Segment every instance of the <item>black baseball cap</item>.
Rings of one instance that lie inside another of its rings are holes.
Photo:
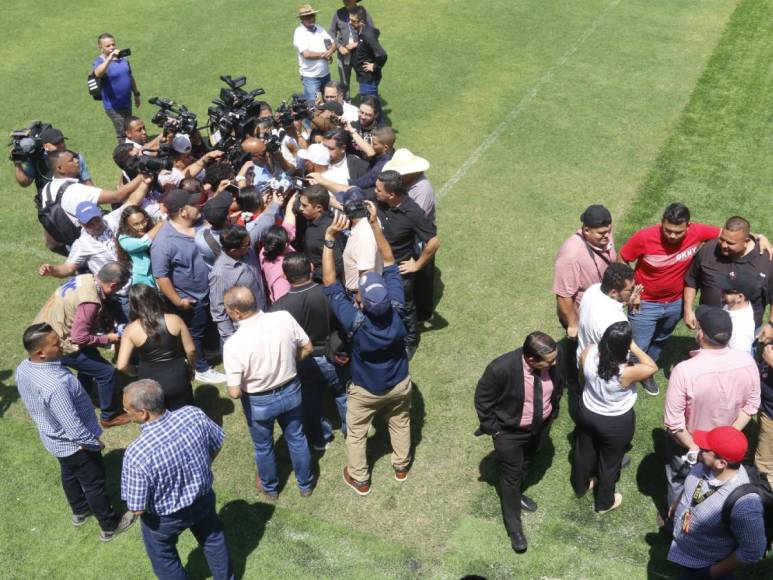
[[[222,191],[207,201],[202,208],[202,215],[205,220],[215,227],[219,227],[225,223],[228,217],[228,211],[233,200],[233,195],[227,191]]]
[[[612,216],[608,209],[602,205],[595,204],[590,206],[581,214],[580,218],[583,225],[587,227],[594,228],[607,226],[612,223]]]
[[[737,292],[743,294],[749,301],[759,287],[756,278],[745,272],[730,272],[724,277],[720,279],[719,284],[720,289],[726,292]]]
[[[45,144],[58,144],[66,139],[63,134],[60,130],[53,127],[47,127],[41,132],[40,137],[41,141]]]
[[[697,309],[695,314],[701,329],[706,336],[716,342],[722,344],[726,344],[730,339],[733,330],[732,321],[728,312],[720,308],[704,305],[700,305]]]
[[[162,198],[162,202],[165,206],[170,214],[174,214],[186,206],[199,206],[200,194],[198,193],[190,193],[181,189],[173,189]]]

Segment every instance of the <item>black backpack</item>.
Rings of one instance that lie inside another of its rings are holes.
[[[53,200],[51,196],[51,181],[46,185],[35,199],[37,208],[38,219],[46,232],[55,240],[61,244],[69,246],[80,236],[80,227],[73,224],[65,210],[60,206],[64,193],[74,181],[66,181],[59,188]],[[45,206],[42,204],[45,198]]]
[[[773,542],[773,490],[765,475],[760,472],[756,467],[749,465],[743,465],[749,477],[749,483],[741,485],[733,490],[725,500],[722,510],[722,521],[727,531],[730,532],[731,512],[736,502],[742,497],[751,494],[756,494],[759,496],[763,506],[763,512],[766,541],[766,554],[770,549]]]
[[[101,79],[97,77],[92,71],[87,78],[87,83],[88,91],[92,98],[97,101],[102,101],[101,83]]]

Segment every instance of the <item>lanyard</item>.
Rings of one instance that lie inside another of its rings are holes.
[[[718,487],[709,486],[709,488],[704,495],[703,490],[703,484],[705,480],[703,478],[696,487],[693,493],[690,506],[688,508],[684,513],[682,517],[682,532],[688,535],[692,516],[692,510],[714,494],[718,489]]]

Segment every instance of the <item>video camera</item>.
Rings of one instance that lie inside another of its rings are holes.
[[[159,110],[155,113],[151,121],[155,125],[161,128],[165,134],[173,132],[184,133],[189,135],[197,130],[197,118],[196,114],[190,111],[183,105],[178,105],[169,98],[153,97],[148,102],[153,105],[158,106]]]
[[[140,173],[147,175],[154,175],[163,170],[171,170],[173,167],[173,161],[170,155],[170,149],[168,144],[161,144],[158,149],[143,148],[141,154],[134,158],[135,169]]]
[[[44,150],[41,135],[43,131],[51,127],[51,124],[42,122],[38,120],[34,120],[27,128],[14,130],[10,134],[9,145],[11,148],[9,159],[14,162],[26,162],[42,155]]]
[[[286,127],[292,125],[294,121],[299,120],[310,119],[313,115],[313,111],[309,108],[308,103],[305,99],[303,94],[295,94],[291,95],[290,103],[283,101],[276,111],[279,125]]]
[[[233,79],[230,75],[222,75],[218,77],[228,86],[221,88],[219,97],[212,100],[213,106],[209,107],[208,112],[210,139],[210,144],[225,152],[225,158],[235,166],[240,166],[245,156],[241,149],[241,142],[247,137],[253,133],[257,125],[260,109],[260,101],[256,101],[256,97],[265,93],[264,89],[258,88],[248,92],[242,88],[246,83],[246,76],[241,76]]]

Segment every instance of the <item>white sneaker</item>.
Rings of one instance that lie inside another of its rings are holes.
[[[196,371],[195,376],[195,380],[200,382],[214,384],[218,384],[225,383],[227,379],[226,375],[215,370],[215,369],[211,367],[205,371]]]

